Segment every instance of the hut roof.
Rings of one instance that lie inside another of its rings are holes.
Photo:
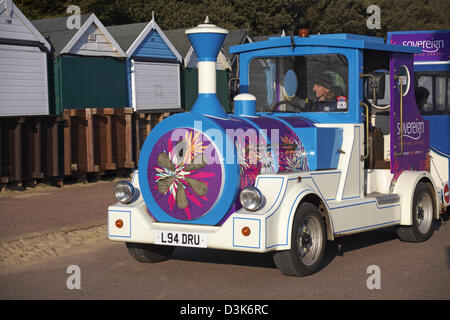
[[[149,22],[142,22],[140,23],[126,24],[120,25],[106,26],[107,29],[116,40],[124,51],[127,51],[136,39],[141,33],[145,28]]]
[[[50,18],[40,19],[31,21],[36,28],[51,44],[53,48],[53,55],[56,57],[64,53],[69,53],[73,47],[80,38],[87,30],[90,25],[95,24],[101,31],[116,50],[118,55],[122,57],[126,56],[119,44],[118,44],[114,38],[104,26],[94,13],[90,13],[86,14],[80,15],[80,29],[70,29],[67,24],[70,17],[69,16]]]
[[[78,29],[68,29],[67,24],[68,15],[63,17],[45,18],[43,19],[31,20],[31,22],[36,28],[51,44],[53,48],[53,55],[58,56],[61,52],[61,51],[74,36],[77,33]],[[80,16],[81,20],[80,25],[83,25],[90,16],[92,14],[84,14]]]

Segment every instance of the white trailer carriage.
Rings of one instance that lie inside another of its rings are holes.
[[[434,222],[449,204],[442,197],[445,186],[433,181],[429,153],[429,123],[418,113],[413,94],[412,57],[419,49],[385,44],[382,39],[346,34],[303,37],[277,37],[264,41],[232,47],[229,52],[239,54],[241,94],[234,98],[234,114],[226,114],[215,96],[215,58],[227,31],[213,25],[203,24],[187,32],[199,58],[199,98],[190,112],[171,116],[154,128],[142,148],[139,167],[131,182],[119,182],[115,190],[119,202],[108,209],[108,236],[110,240],[126,242],[131,255],[140,261],[153,262],[168,258],[175,246],[189,246],[252,252],[274,252],[274,260],[278,268],[286,275],[303,276],[316,272],[320,268],[326,248],[326,242],[340,236],[396,225],[401,240],[418,242],[427,240],[434,231]],[[384,75],[387,70],[390,76],[390,99],[386,106],[380,105],[385,91]]]

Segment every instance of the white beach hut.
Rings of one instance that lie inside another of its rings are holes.
[[[1,0],[0,6],[0,116],[48,115],[50,112],[49,104],[48,65],[48,54],[51,50],[51,46],[11,0]]]

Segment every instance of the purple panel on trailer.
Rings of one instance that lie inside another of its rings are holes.
[[[450,32],[431,32],[405,33],[395,33],[391,34],[391,44],[403,45],[408,46],[422,48],[422,54],[415,54],[414,58],[416,62],[421,61],[448,61],[450,58]]]
[[[429,122],[423,118],[418,110],[415,99],[414,90],[413,56],[409,54],[393,53],[390,62],[390,68],[391,72],[390,79],[391,92],[390,101],[391,108],[390,117],[390,121],[391,143],[390,147],[391,165],[391,171],[394,175],[394,182],[403,170],[425,171],[429,171]],[[402,69],[406,67],[409,74],[409,89],[403,97],[403,114],[401,122],[400,93],[400,89],[399,80],[394,78]],[[401,131],[403,131],[403,151],[401,154]],[[400,123],[403,122],[403,127]]]

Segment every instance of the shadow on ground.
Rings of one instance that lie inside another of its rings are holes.
[[[265,268],[276,268],[272,258],[272,253],[254,253],[209,249],[189,248],[177,247],[170,259],[178,260],[230,265],[249,266]],[[327,241],[327,250],[324,258],[324,262],[321,270],[331,263],[337,256],[344,256],[346,252],[363,249],[380,243],[397,240],[395,229],[391,227],[374,231],[338,238],[334,241]]]

